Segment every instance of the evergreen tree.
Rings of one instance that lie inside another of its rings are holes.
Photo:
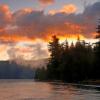
[[[47,78],[47,72],[45,67],[41,67],[43,68],[37,68],[36,71],[35,79],[42,81],[46,80]]]
[[[65,81],[68,80],[66,81],[70,80],[70,75],[69,77],[70,69],[70,65],[69,67],[70,62],[69,58],[70,60],[69,49],[69,45],[67,39],[63,45],[62,49],[61,62],[59,67],[60,75],[60,79]]]
[[[77,80],[84,80],[88,79],[91,73],[90,71],[91,69],[91,61],[92,57],[91,52],[92,54],[92,49],[91,45],[88,45],[90,44],[86,45],[87,43],[84,41],[80,41],[79,37],[78,39],[75,46],[74,53],[73,58],[74,56],[74,64],[76,72],[76,77],[73,75],[76,79]]]
[[[59,66],[61,59],[60,61],[61,53],[61,46],[59,42],[59,40],[55,35],[54,37],[53,35],[52,40],[53,41],[49,42],[49,46],[48,47],[50,54],[51,52],[50,56],[49,63],[47,67],[47,71],[48,75],[47,74],[48,78],[53,79],[54,79],[58,80],[60,76],[59,72],[58,68],[59,70]]]
[[[94,67],[94,78],[98,78],[99,80],[100,76],[100,25],[98,25],[97,29],[97,33],[98,33],[96,37],[98,40],[98,42],[96,42],[96,45],[94,49],[95,56]]]
[[[85,41],[80,41],[79,37],[75,45],[74,46],[73,41],[70,47],[69,46],[68,42],[66,39],[65,43],[61,44],[59,43],[59,39],[55,36],[53,36],[53,40],[49,43],[49,49],[50,53],[51,53],[49,62],[47,67],[47,71],[48,75],[47,75],[49,79],[56,79],[54,80],[58,79],[69,82],[75,82],[85,80],[90,78],[91,74],[91,73],[93,69],[91,65],[92,65],[92,61],[93,55],[91,54],[93,54],[91,45],[86,43]]]

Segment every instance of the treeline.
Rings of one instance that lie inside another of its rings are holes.
[[[0,61],[0,79],[33,79],[35,75],[35,70],[29,67],[27,67],[19,65],[14,62],[4,61]]]
[[[49,60],[49,62],[46,69],[39,69],[37,72],[37,74],[38,78],[48,80],[61,80],[69,82],[76,82],[86,80],[95,80],[100,79],[100,33],[100,26],[98,26],[98,33],[97,37],[99,41],[95,43],[92,45],[88,43],[87,43],[83,40],[82,42],[78,37],[76,44],[71,43],[70,47],[67,41],[67,40],[63,43],[60,44],[59,41],[59,39],[55,36],[52,37],[52,41],[50,42],[48,47],[49,51],[51,54]],[[42,76],[42,72],[45,77],[40,77]],[[38,74],[41,73],[40,75]]]

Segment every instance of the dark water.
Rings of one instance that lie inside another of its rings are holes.
[[[31,80],[8,80],[10,81],[6,80],[0,80],[0,100],[100,100],[100,93],[99,89],[91,86],[90,87],[88,86],[73,85],[69,84],[57,83],[39,82],[35,82]]]

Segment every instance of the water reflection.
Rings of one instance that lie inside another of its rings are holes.
[[[20,80],[14,81],[15,80],[11,81],[7,81],[8,80],[4,81],[0,81],[0,100],[100,100],[100,91],[99,91],[94,88],[85,88],[87,87],[81,88],[82,86],[78,87],[80,86],[75,85],[60,83],[54,83],[38,82],[34,82],[29,80],[27,81],[28,80],[24,81],[22,80],[18,81]]]

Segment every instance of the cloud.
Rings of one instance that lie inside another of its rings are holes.
[[[76,35],[76,38],[79,34],[86,38],[91,38],[93,37],[93,33],[97,30],[95,30],[96,26],[96,22],[98,21],[100,14],[100,2],[99,2],[97,3],[96,3],[87,7],[86,8],[83,13],[79,14],[71,13],[73,14],[68,14],[67,15],[67,10],[64,11],[66,11],[66,13],[58,12],[52,15],[50,14],[45,15],[43,11],[35,11],[31,9],[22,9],[13,13],[13,14],[9,11],[9,7],[7,6],[1,6],[0,10],[2,10],[2,12],[0,12],[0,23],[3,28],[1,26],[0,31],[0,41],[3,42],[7,43],[13,41],[11,42],[29,41],[33,41],[36,39],[48,40],[53,34],[60,35],[58,36],[63,36],[67,38],[67,37],[71,37],[71,35]],[[60,11],[63,11],[68,7],[70,8],[70,6],[64,7],[63,6],[63,10]],[[76,9],[74,6],[71,8],[75,8],[75,9],[72,10],[72,12],[76,11]],[[7,13],[8,12],[10,13]]]
[[[58,14],[52,15],[54,16],[49,15],[45,15],[43,11],[35,11],[29,14],[25,14],[25,15],[23,14],[19,16],[15,17],[17,16],[13,16],[18,20],[15,20],[15,24],[16,23],[18,27],[17,31],[18,33],[15,32],[15,33],[23,36],[27,36],[27,37],[31,38],[35,39],[33,38],[47,39],[49,35],[50,36],[54,34],[62,35],[75,34],[75,33],[77,34],[84,28],[80,26],[79,25],[72,22],[71,23],[67,21],[68,15],[60,13]],[[75,28],[80,28],[80,30],[75,30]]]
[[[50,4],[54,3],[55,0],[39,0],[40,3],[45,4]]]
[[[94,32],[95,32],[96,22],[98,19],[100,15],[99,9],[100,5],[100,1],[99,3],[96,3],[93,5],[88,6],[82,14],[68,14],[60,12],[58,12],[53,15],[47,14],[49,15],[45,15],[43,11],[33,11],[30,13],[22,13],[18,12],[13,14],[15,19],[14,22],[18,27],[17,31],[15,31],[15,34],[19,34],[21,36],[27,36],[29,38],[35,38],[46,39],[52,35],[55,34],[62,36],[68,36],[69,34],[71,35],[80,34],[87,38],[91,38]]]
[[[5,46],[10,48],[6,49],[10,60],[13,60],[18,62],[20,60],[18,60],[20,56],[20,59],[25,60],[32,60],[41,59],[47,57],[48,57],[49,53],[48,54],[47,48],[43,48],[46,47],[46,46],[47,45],[41,41],[38,41],[32,44],[33,45],[27,44],[27,46],[25,45],[16,44],[12,46],[7,45]],[[4,48],[4,46],[3,46],[1,50],[5,49]],[[43,43],[41,45],[41,42]]]
[[[70,10],[66,10],[68,6],[63,7],[60,11],[58,11],[52,15],[53,14],[44,14],[44,12],[42,11],[36,11],[29,8],[22,9],[17,11],[13,13],[10,11],[8,6],[6,5],[1,5],[0,8],[0,45],[4,44],[5,46],[6,44],[7,48],[5,51],[7,51],[7,52],[11,58],[16,58],[17,60],[16,55],[17,55],[21,58],[25,57],[28,58],[32,56],[34,60],[37,57],[41,57],[48,56],[48,53],[47,48],[43,48],[46,46],[42,46],[44,42],[42,41],[49,41],[52,35],[56,34],[57,35],[60,37],[64,37],[67,38],[80,36],[82,39],[85,38],[93,38],[94,34],[96,31],[96,25],[98,20],[100,16],[100,2],[97,2],[96,4],[90,5],[86,7],[83,13],[79,13],[79,14],[74,13],[76,8],[73,6],[71,10],[72,12],[70,13],[68,13]],[[28,42],[32,43],[31,47],[28,45],[24,47],[17,47],[16,49],[16,45],[21,42]],[[41,43],[37,43],[36,40],[37,40],[40,39],[41,41]],[[0,50],[4,50],[4,48]],[[6,54],[5,52],[4,55]],[[34,44],[35,43],[37,44]],[[8,59],[8,56],[7,57]]]
[[[71,4],[67,5],[69,4],[65,5],[59,10],[51,10],[50,9],[49,14],[53,15],[57,13],[64,13],[68,14],[75,13],[77,11],[77,7],[75,5]]]
[[[8,5],[0,5],[0,28],[1,28],[5,27],[9,22],[10,24],[11,19],[12,15],[11,17],[11,13],[9,9]]]
[[[0,47],[0,60],[8,60],[9,59],[8,55],[6,51],[8,48],[9,47],[3,44],[1,44]]]

